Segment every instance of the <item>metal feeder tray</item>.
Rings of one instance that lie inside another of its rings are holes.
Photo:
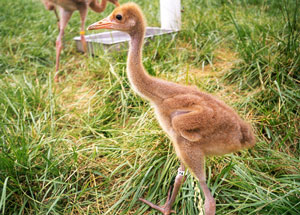
[[[96,34],[86,35],[85,37],[87,44],[88,48],[88,52],[93,55],[94,55],[100,51],[106,50],[110,50],[115,51],[120,50],[123,46],[127,47],[127,42],[131,40],[128,34],[120,31],[112,31],[110,32],[105,32]],[[163,29],[162,29],[158,27],[147,27],[146,29],[145,38],[152,38],[155,36],[157,36],[165,34],[169,34],[177,32],[179,30]],[[80,36],[73,38],[76,42],[77,50],[83,53],[83,49],[81,41]]]

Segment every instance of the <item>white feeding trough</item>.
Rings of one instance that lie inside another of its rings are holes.
[[[161,28],[157,27],[147,27],[146,29],[145,38],[152,38],[156,36],[173,33],[179,31],[181,26],[181,7],[180,0],[160,0],[160,10],[161,24]],[[88,52],[92,54],[96,53],[100,50],[108,49],[117,50],[123,46],[127,44],[130,39],[129,35],[123,32],[117,31],[111,31],[109,32],[105,32],[96,34],[86,35],[85,37],[87,42],[88,48]],[[76,42],[77,50],[83,52],[83,48],[81,42],[80,37],[75,37],[74,39]]]

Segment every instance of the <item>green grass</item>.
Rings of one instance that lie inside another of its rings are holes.
[[[169,186],[173,184],[179,164],[170,141],[158,125],[150,105],[131,90],[126,74],[126,49],[116,53],[103,53],[99,56],[93,57],[77,53],[72,38],[79,33],[79,13],[74,14],[67,28],[61,62],[63,80],[56,85],[53,81],[55,62],[55,40],[58,33],[55,16],[52,12],[46,11],[38,0],[1,0],[0,5],[0,197],[0,214],[136,214],[158,214],[137,200],[140,196],[163,205]],[[300,138],[299,134],[300,72],[300,2],[296,0],[188,0],[182,2],[184,7],[182,31],[173,36],[160,37],[150,41],[144,50],[144,66],[150,74],[173,81],[197,86],[202,90],[216,95],[236,109],[244,119],[252,123],[258,141],[254,148],[237,153],[207,159],[207,181],[217,201],[217,214],[275,214],[300,215]],[[202,214],[203,197],[196,179],[189,174],[173,207],[179,214]],[[149,26],[159,26],[159,0],[151,1],[136,1],[143,7]],[[111,4],[103,14],[89,13],[87,25],[107,16],[113,8]]]

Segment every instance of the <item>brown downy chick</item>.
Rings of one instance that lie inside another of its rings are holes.
[[[221,155],[252,147],[255,143],[255,139],[251,127],[241,119],[235,111],[223,102],[211,95],[200,91],[195,87],[185,86],[150,76],[145,70],[142,63],[142,49],[146,26],[143,14],[138,6],[133,3],[127,3],[115,9],[110,16],[88,27],[89,30],[100,29],[113,29],[123,31],[129,34],[131,38],[127,62],[127,74],[133,89],[140,95],[150,101],[155,110],[156,116],[162,128],[168,135],[172,141],[177,155],[182,163],[176,178],[172,194],[169,193],[166,204],[162,206],[158,206],[144,199],[139,199],[143,202],[167,215],[174,212],[171,208],[180,187],[183,181],[183,172],[186,167],[191,170],[198,179],[205,196],[205,215],[214,215],[216,210],[215,201],[205,182],[204,160],[206,155]]]

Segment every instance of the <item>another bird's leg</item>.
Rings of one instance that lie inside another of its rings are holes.
[[[86,5],[85,5],[81,7],[79,11],[80,12],[81,22],[81,29],[80,33],[81,41],[84,53],[85,52],[87,52],[87,44],[85,38],[85,22],[88,10],[88,6]]]
[[[53,10],[57,19],[58,30],[60,28],[60,24],[58,23],[60,23],[60,19],[56,9],[55,7],[54,10]]]
[[[173,204],[175,200],[179,190],[184,180],[184,174],[185,168],[183,164],[182,163],[179,169],[178,168],[178,173],[175,179],[174,187],[171,195],[171,186],[168,193],[168,195],[167,200],[164,206],[158,206],[144,199],[140,198],[139,200],[147,204],[151,207],[161,212],[165,215],[168,215],[176,212],[173,210],[171,210]]]
[[[62,39],[64,35],[64,30],[68,22],[71,17],[72,13],[71,11],[67,11],[62,8],[60,8],[60,12],[61,16],[59,27],[60,31],[56,41],[56,68],[55,81],[58,81],[58,77],[59,63],[60,55],[62,48]]]

